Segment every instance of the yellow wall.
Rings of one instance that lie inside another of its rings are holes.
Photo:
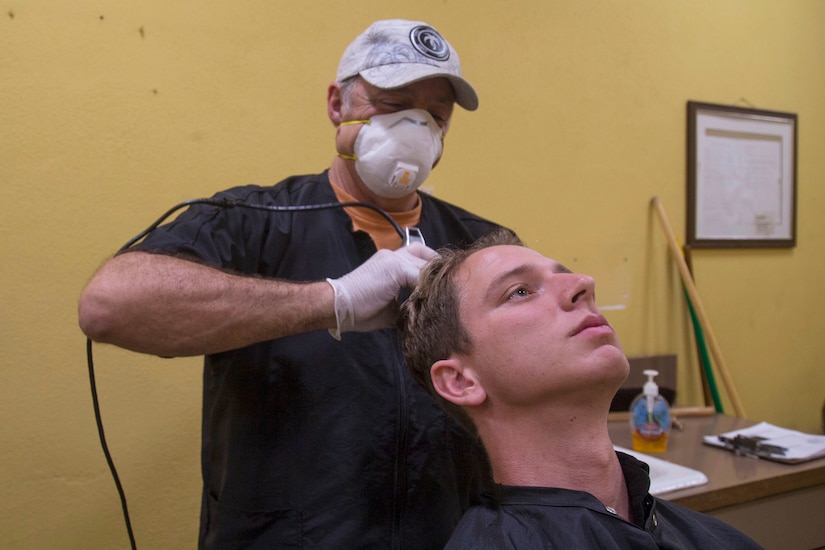
[[[486,2],[477,0],[364,0],[356,4],[265,0],[217,1],[9,0],[0,5],[0,265],[3,283],[0,388],[0,488],[0,545],[6,548],[125,548],[127,543],[117,497],[97,440],[87,377],[84,339],[76,325],[76,298],[89,276],[104,259],[174,203],[236,184],[272,184],[288,174],[321,171],[332,157],[333,131],[325,113],[325,94],[344,46],[373,19],[396,16],[429,20],[455,44],[482,101],[477,113],[457,112],[443,162],[430,181],[435,194],[514,227],[530,245],[570,266],[598,277],[600,304],[624,306],[607,312],[630,354],[678,353],[682,398],[698,400],[697,361],[679,279],[648,201],[660,196],[678,236],[684,236],[686,100],[695,100],[793,112],[799,115],[798,246],[790,250],[697,251],[694,255],[695,281],[748,417],[808,431],[821,431],[819,413],[825,394],[825,295],[822,291],[825,190],[825,4],[819,0],[675,0]],[[199,502],[199,360],[158,360],[101,346],[95,347],[99,390],[109,442],[126,488],[140,548],[194,548]]]

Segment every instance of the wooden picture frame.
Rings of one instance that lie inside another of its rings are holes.
[[[687,105],[687,229],[686,244],[690,247],[718,248],[733,247],[792,247],[796,246],[797,156],[797,114],[690,101]]]

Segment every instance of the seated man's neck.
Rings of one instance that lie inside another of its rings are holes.
[[[556,406],[547,414],[503,415],[498,410],[494,423],[476,419],[481,437],[490,458],[496,483],[507,485],[551,487],[585,491],[595,496],[606,506],[613,508],[626,519],[629,513],[626,487],[623,474],[608,434],[606,413],[592,415],[589,411],[560,409]]]

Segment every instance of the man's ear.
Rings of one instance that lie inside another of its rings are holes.
[[[481,405],[486,399],[486,393],[474,371],[457,358],[452,357],[444,360],[440,360],[433,364],[430,373],[435,389],[441,397],[459,406],[474,406]]]
[[[334,126],[338,127],[343,119],[342,115],[343,101],[340,83],[334,82],[329,85],[328,90],[327,98],[328,116]]]

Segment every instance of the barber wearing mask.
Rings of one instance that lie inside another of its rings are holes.
[[[473,111],[479,106],[475,90],[462,76],[459,58],[452,46],[431,26],[423,22],[392,20],[376,22],[350,44],[341,59],[336,80],[328,88],[327,112],[336,129],[336,154],[329,169],[319,174],[290,177],[272,186],[249,185],[219,192],[218,199],[281,207],[359,201],[387,211],[400,226],[418,227],[427,243],[406,246],[391,225],[371,208],[351,207],[305,212],[270,212],[239,207],[193,206],[133,248],[111,259],[96,273],[79,298],[79,323],[89,338],[139,352],[168,357],[204,355],[202,447],[203,486],[199,548],[442,548],[460,517],[490,478],[484,455],[477,443],[407,374],[394,329],[400,289],[415,285],[421,266],[445,245],[464,247],[498,226],[458,207],[417,191],[441,156],[454,105]]]

